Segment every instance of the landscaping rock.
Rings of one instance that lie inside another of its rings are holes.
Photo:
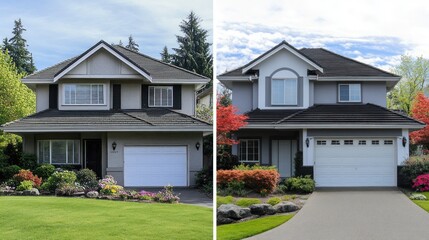
[[[251,210],[248,208],[242,208],[236,205],[232,204],[224,204],[220,206],[217,211],[217,215],[226,218],[230,218],[238,220],[244,218],[249,217],[251,214]]]
[[[236,220],[229,218],[221,216],[223,215],[218,215],[217,218],[217,225],[228,224],[232,223]]]
[[[0,196],[3,195],[3,196],[14,195],[12,194],[16,191],[12,190],[0,190]]]
[[[86,197],[91,198],[97,198],[99,195],[100,194],[96,191],[89,191],[86,195]]]
[[[74,195],[72,196],[78,196],[76,197],[80,196],[84,196],[85,194],[85,192],[76,192],[72,194]]]
[[[272,215],[276,213],[276,210],[269,204],[254,204],[250,206],[250,208],[251,214],[260,215],[258,216],[265,215]]]
[[[278,213],[284,213],[297,211],[300,208],[297,205],[291,202],[287,202],[287,201],[285,202],[281,202],[274,206],[275,211]]]
[[[22,193],[22,195],[29,196],[36,196],[40,195],[39,190],[35,188],[30,189],[32,190],[24,190]]]

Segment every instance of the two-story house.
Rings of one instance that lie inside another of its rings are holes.
[[[2,130],[23,136],[23,148],[24,152],[37,154],[39,162],[62,166],[71,165],[94,170],[98,176],[113,175],[119,184],[129,187],[136,186],[164,186],[168,184],[175,186],[188,186],[194,184],[196,171],[201,170],[203,162],[202,135],[213,131],[211,125],[194,117],[196,101],[195,92],[196,87],[209,81],[206,77],[129,50],[101,41],[80,55],[23,78],[22,82],[35,91],[37,99],[37,113],[4,125]]]
[[[309,48],[297,49],[284,41],[252,61],[241,67],[218,76],[219,80],[232,91],[232,101],[239,111],[248,115],[248,125],[239,130],[236,134],[239,144],[233,147],[233,154],[237,154],[241,162],[251,164],[276,165],[282,177],[292,177],[295,172],[295,156],[298,151],[303,151],[303,166],[298,166],[301,172],[313,175],[318,187],[346,186],[396,186],[398,169],[409,154],[409,131],[424,127],[422,123],[408,117],[386,109],[386,94],[400,80],[399,76],[390,73],[345,57],[321,48]]]

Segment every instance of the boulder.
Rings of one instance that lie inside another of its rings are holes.
[[[100,194],[96,191],[89,191],[86,195],[86,197],[91,198],[97,198],[99,195]]]
[[[40,193],[38,189],[34,188],[30,189],[32,190],[24,190],[22,193],[22,195],[31,196],[36,196],[40,195]]]
[[[250,206],[250,210],[252,214],[259,215],[259,216],[264,215],[272,215],[276,213],[276,210],[269,204],[254,204]]]
[[[232,223],[236,220],[230,218],[224,217],[220,215],[218,215],[217,218],[217,225],[228,224]]]
[[[2,195],[9,196],[7,195],[11,195],[16,191],[12,190],[7,190],[1,189],[0,192],[0,196]]]
[[[282,202],[275,205],[274,208],[277,213],[284,213],[297,211],[299,208],[295,203],[284,201],[286,202]]]
[[[237,220],[248,217],[251,215],[251,210],[248,208],[242,208],[236,205],[232,204],[222,204],[217,210],[217,215],[225,218],[229,218]]]

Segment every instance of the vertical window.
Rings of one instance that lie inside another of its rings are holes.
[[[338,92],[339,98],[339,102],[361,102],[361,85],[359,84],[339,84],[339,89],[338,87],[339,94]]]
[[[104,105],[104,84],[64,84],[63,91],[63,101],[64,105]]]
[[[260,161],[259,153],[260,151],[260,143],[259,139],[240,139],[239,150],[239,158],[241,162],[243,162],[256,163]]]
[[[271,82],[271,104],[274,105],[297,105],[298,91],[297,83],[297,79],[295,78],[279,79],[275,79],[273,78]]]
[[[173,107],[173,87],[171,86],[150,86],[149,89],[149,106],[152,107]]]
[[[38,159],[39,163],[60,164],[80,164],[79,152],[80,140],[40,140],[36,143],[38,143]]]

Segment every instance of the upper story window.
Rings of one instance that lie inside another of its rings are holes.
[[[339,84],[338,90],[339,92],[338,94],[339,102],[361,102],[361,84]]]
[[[173,87],[171,86],[149,86],[149,107],[173,107]]]
[[[64,84],[63,91],[63,104],[66,105],[105,105],[105,89],[104,84]]]
[[[271,82],[271,94],[271,104],[274,105],[297,105],[298,97],[298,82],[297,78],[289,78],[279,79],[273,78]]]

